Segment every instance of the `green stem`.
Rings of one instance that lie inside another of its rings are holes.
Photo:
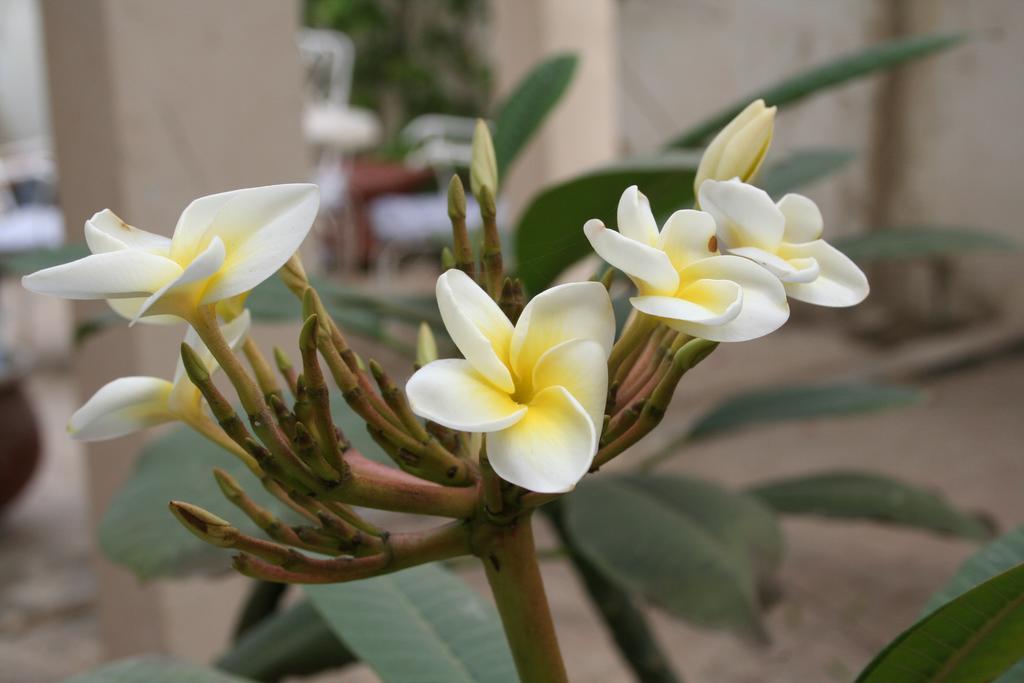
[[[486,535],[478,548],[516,666],[520,680],[532,683],[569,683],[538,565],[533,537],[531,515],[525,513],[508,526],[488,526]]]
[[[682,683],[682,679],[673,672],[668,658],[659,645],[645,615],[638,607],[628,593],[606,579],[603,574],[580,553],[565,529],[561,503],[556,501],[544,508],[544,512],[553,525],[573,566],[592,601],[599,611],[625,662],[635,674],[637,680],[643,683]]]
[[[627,357],[648,341],[650,333],[654,331],[658,324],[658,320],[635,311],[634,316],[627,324],[620,337],[613,347],[608,363],[610,374],[614,376],[619,367]]]

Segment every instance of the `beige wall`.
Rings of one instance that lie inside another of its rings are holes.
[[[1024,4],[1015,0],[938,0],[851,2],[728,0],[622,0],[619,27],[621,77],[618,97],[625,148],[632,152],[649,151],[706,114],[788,74],[892,36],[937,31],[969,31],[973,37],[967,45],[903,69],[895,76],[874,77],[833,91],[785,111],[779,119],[773,157],[803,146],[845,146],[857,149],[858,159],[839,175],[804,190],[822,205],[831,235],[854,234],[884,226],[913,223],[983,226],[1024,242],[1013,199],[1020,186],[1019,166],[1024,154],[1024,135],[1020,134],[1019,115],[1024,101],[1019,69],[1024,62]],[[1015,302],[1024,292],[1024,274],[1014,254],[957,259],[951,286],[962,314],[982,299],[1004,314],[1024,313]],[[933,279],[916,266],[909,276],[894,282],[883,272],[876,283],[887,282],[883,295],[908,311],[940,296]]]
[[[307,179],[306,151],[301,132],[301,69],[295,42],[299,4],[294,0],[175,0],[43,0],[52,114],[63,209],[71,238],[80,238],[82,222],[94,212],[107,206],[138,226],[169,235],[183,206],[197,196],[240,187]],[[195,610],[182,621],[178,607],[199,602],[171,584],[141,586],[130,574],[97,557],[101,628],[107,656],[163,650],[185,655],[204,655],[220,646],[224,635],[203,628],[229,619],[234,609],[220,588],[206,592],[224,602],[202,599],[207,615]],[[114,377],[135,374],[170,376],[183,330],[140,325],[130,332],[124,328],[102,334],[77,355],[77,377],[83,398]],[[142,437],[91,445],[87,450],[88,478],[94,519],[129,472]],[[102,310],[102,304],[90,302],[77,307],[80,314]]]
[[[580,60],[574,79],[564,98],[516,163],[502,185],[512,216],[517,215],[529,199],[541,188],[612,160],[617,157],[619,121],[615,86],[617,75],[617,3],[613,0],[494,0],[492,7],[493,53],[497,95],[502,98],[531,69],[544,59],[562,52],[576,52]]]

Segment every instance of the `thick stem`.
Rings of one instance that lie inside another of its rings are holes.
[[[424,481],[397,469],[374,462],[351,450],[344,456],[353,476],[329,494],[328,500],[336,500],[353,505],[409,513],[465,519],[473,516],[477,503],[477,491],[475,487],[447,487]]]
[[[660,646],[646,617],[628,593],[606,579],[603,574],[579,552],[564,526],[561,505],[557,501],[543,510],[552,523],[575,570],[613,638],[624,660],[634,673],[637,680],[646,683],[681,683],[682,679],[673,672],[667,656]]]
[[[537,562],[530,514],[523,514],[511,525],[486,527],[486,533],[478,548],[515,662],[520,680],[532,683],[569,683],[559,647],[557,637]]]

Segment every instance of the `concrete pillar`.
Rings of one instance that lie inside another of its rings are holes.
[[[105,206],[140,227],[169,234],[181,209],[196,196],[239,187],[307,179],[306,153],[301,133],[301,69],[295,43],[299,4],[293,0],[181,0],[171,3],[154,0],[42,0],[52,112],[62,206],[71,239],[80,239],[83,220]],[[97,557],[100,621],[106,656],[166,650],[168,635],[160,612],[164,604],[156,587],[141,586],[133,576]],[[172,372],[179,332],[140,326],[106,332],[78,353],[76,376],[83,397],[114,377],[135,374],[168,375]],[[132,467],[142,437],[89,446],[87,456],[92,515],[95,520]],[[75,307],[82,317],[103,310],[103,305],[91,302]]]
[[[579,55],[580,62],[574,81],[566,95],[539,134],[519,158],[502,184],[514,217],[537,191],[545,186],[614,159],[618,154],[619,128],[619,105],[617,98],[618,35],[616,25],[617,8],[615,0],[494,0],[492,7],[495,76],[498,96],[503,96],[537,63],[553,54],[570,51]]]
[[[1024,4],[1008,0],[962,3],[951,0],[914,0],[903,7],[905,33],[965,31],[970,40],[952,51],[917,64],[900,83],[904,91],[897,120],[899,138],[889,158],[894,170],[887,186],[878,190],[887,194],[880,225],[931,225],[984,228],[1021,243],[1016,207],[1020,160],[1024,152],[1024,139],[1019,132],[1019,113],[1024,107],[1024,89],[1007,85],[1019,82],[1019,69],[1024,60],[1024,46],[1017,37],[1024,28]],[[890,303],[897,315],[920,315],[922,311],[938,317],[937,323],[973,321],[989,324],[998,317],[1019,324],[1024,320],[1024,308],[1019,305],[1024,289],[1019,252],[956,257],[935,269],[913,268],[913,281],[901,272],[903,290],[892,292]]]

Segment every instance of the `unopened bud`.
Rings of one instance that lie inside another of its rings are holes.
[[[240,532],[227,521],[197,506],[187,503],[172,500],[169,504],[169,509],[183,526],[203,541],[219,547],[232,547],[239,536]]]
[[[451,179],[448,190],[448,214],[451,219],[463,219],[467,216],[466,207],[466,198],[463,184],[459,176],[456,173]]]
[[[498,182],[498,173],[495,153],[490,131],[486,123],[482,119],[478,119],[475,127],[472,143],[472,151],[470,167],[470,177],[471,189],[477,200],[482,202],[481,195],[481,190],[486,187],[490,191],[492,198],[497,194]]]
[[[317,337],[319,327],[317,314],[313,312],[305,321],[301,329],[299,339],[299,347],[303,349],[303,353],[316,353]]]
[[[456,262],[453,254],[450,248],[444,247],[441,253],[441,267],[443,272],[456,267]]]
[[[689,341],[680,348],[676,353],[674,359],[674,364],[684,371],[691,369],[701,362],[717,348],[719,342],[715,342],[700,338],[696,338]]]
[[[487,222],[492,222],[496,216],[496,204],[495,195],[489,187],[482,187],[477,197],[480,207],[481,216]]]
[[[418,366],[422,367],[438,359],[438,351],[436,341],[430,326],[425,322],[421,322],[418,332],[416,347],[416,362]]]
[[[223,495],[229,499],[234,499],[242,496],[244,492],[237,480],[224,470],[220,468],[213,468],[214,477]]]
[[[304,291],[309,285],[308,277],[298,253],[292,255],[282,268],[279,271],[279,275],[287,287],[295,294],[301,296]]]
[[[285,352],[278,346],[274,346],[273,351],[276,365],[283,373],[293,368],[292,362]]]
[[[307,321],[310,316],[316,315],[318,320],[330,320],[317,291],[312,287],[307,287],[303,293],[302,302],[302,312],[304,317]],[[317,342],[322,343],[329,342],[330,332],[327,325],[322,324],[318,324],[315,329],[317,336]]]
[[[185,371],[192,383],[197,385],[206,382],[210,381],[210,374],[208,369],[196,351],[189,345],[183,342],[180,346],[180,351]]]
[[[694,184],[695,197],[704,180],[729,180],[737,177],[746,183],[755,176],[766,155],[772,139],[776,107],[766,107],[764,101],[760,99],[751,103],[718,133],[706,149],[699,165]]]

